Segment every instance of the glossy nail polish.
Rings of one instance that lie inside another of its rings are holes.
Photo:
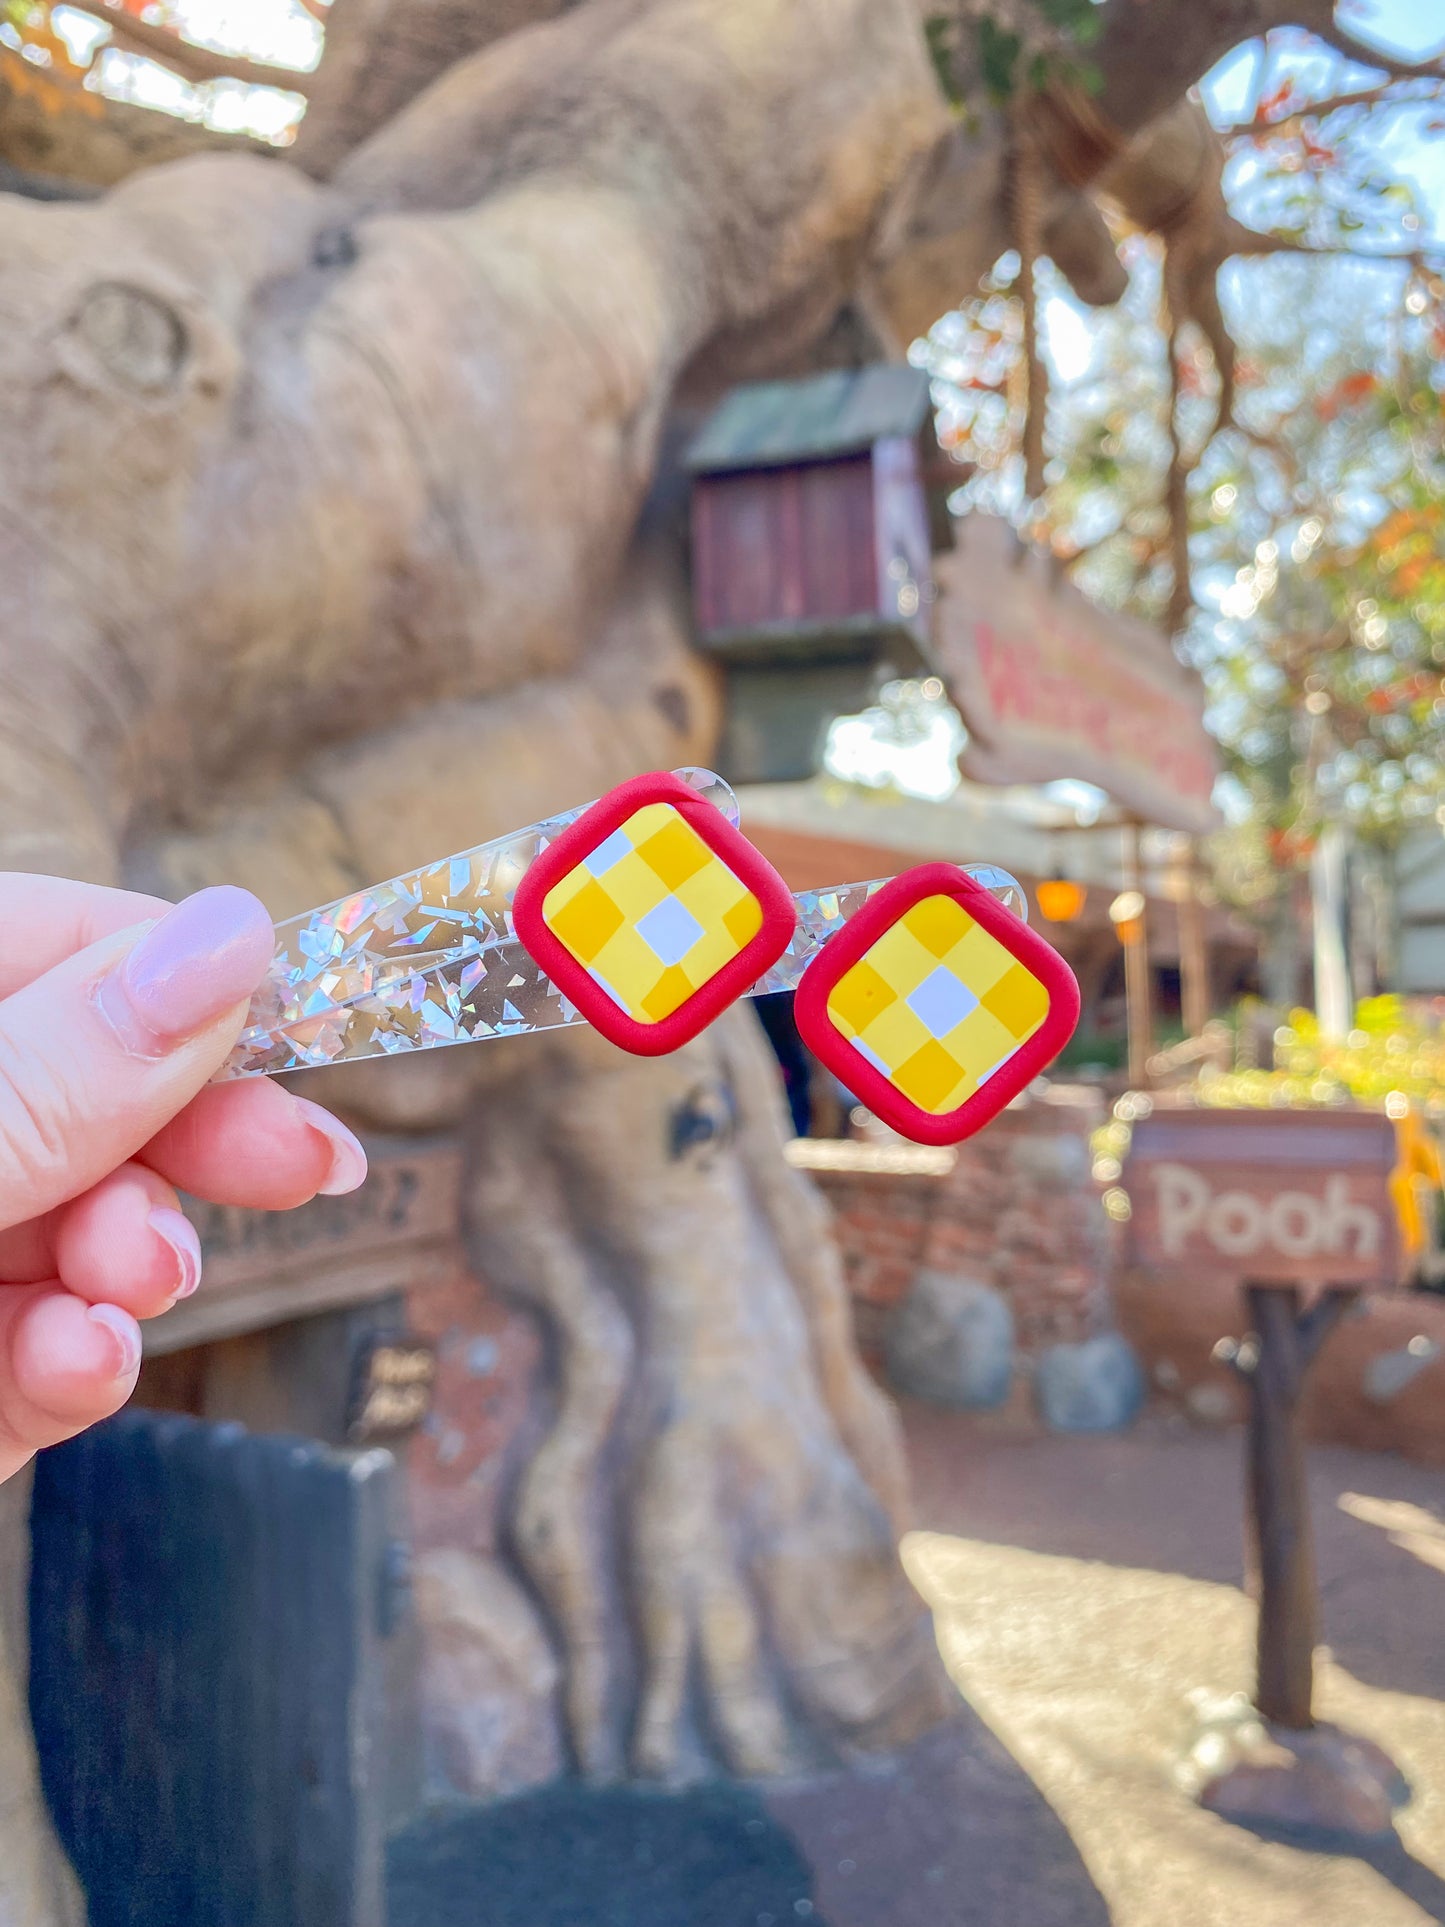
[[[181,1211],[167,1207],[157,1207],[149,1212],[147,1221],[153,1231],[172,1251],[176,1264],[178,1281],[172,1295],[172,1303],[193,1295],[200,1282],[202,1262],[200,1241],[194,1227]]]
[[[325,1142],[330,1159],[329,1172],[318,1188],[320,1195],[333,1196],[347,1194],[357,1189],[366,1178],[368,1169],[366,1154],[360,1142],[348,1128],[323,1108],[309,1100],[292,1097],[309,1128]]]
[[[86,1316],[94,1324],[106,1330],[112,1340],[115,1360],[112,1375],[115,1380],[133,1379],[141,1364],[141,1341],[138,1326],[129,1313],[114,1305],[98,1304],[89,1307]]]
[[[230,885],[202,890],[176,906],[144,935],[99,985],[96,1000],[128,1048],[155,1055],[203,1030],[253,994],[274,952],[275,934],[264,906],[250,893]]]

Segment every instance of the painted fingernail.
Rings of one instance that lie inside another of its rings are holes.
[[[151,928],[99,985],[97,996],[104,1013],[129,1047],[151,1053],[191,1037],[248,998],[259,984],[274,951],[275,934],[265,907],[249,892],[230,885],[204,889],[180,903]]]
[[[293,1097],[293,1102],[302,1110],[307,1126],[325,1141],[331,1160],[327,1176],[318,1188],[320,1195],[333,1196],[347,1194],[357,1189],[367,1177],[368,1165],[365,1150],[354,1134],[334,1116],[310,1100]]]
[[[135,1320],[120,1307],[107,1304],[97,1304],[88,1308],[87,1316],[91,1322],[107,1331],[113,1343],[115,1358],[112,1377],[117,1380],[134,1378],[140,1366],[142,1349],[140,1332]]]
[[[197,1288],[201,1279],[202,1256],[199,1238],[193,1226],[183,1213],[173,1208],[157,1207],[148,1213],[148,1223],[162,1241],[171,1248],[176,1262],[178,1282],[172,1293],[172,1302],[189,1297]]]

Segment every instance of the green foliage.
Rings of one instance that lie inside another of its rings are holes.
[[[1001,28],[991,17],[985,16],[977,22],[976,31],[980,69],[985,87],[991,99],[998,103],[1005,101],[1014,93],[1017,67],[1024,43],[1020,35]],[[1035,60],[1041,60],[1044,56],[1038,55]]]
[[[1341,816],[1363,837],[1389,844],[1436,809],[1445,790],[1445,406],[1432,344],[1445,291],[1413,277],[1404,294],[1423,303],[1417,315],[1398,310],[1401,275],[1382,288],[1380,270],[1293,263],[1249,270],[1256,284],[1241,326],[1255,382],[1246,408],[1259,437],[1226,436],[1209,451],[1196,476],[1191,556],[1202,607],[1187,642],[1206,675],[1233,772],[1287,868],[1304,860],[1321,820]],[[1286,318],[1268,307],[1287,302]]]
[[[1358,78],[1307,35],[1274,34],[1257,69],[1253,119],[1232,132],[1223,183],[1230,208],[1257,230],[1273,230],[1308,252],[1232,263],[1218,277],[1227,337],[1186,321],[1172,372],[1162,320],[1162,258],[1158,243],[1134,234],[1120,244],[1131,282],[1119,305],[1084,317],[1049,262],[1036,264],[1045,357],[1051,361],[1045,503],[1025,504],[1020,447],[1027,392],[1014,256],[929,338],[943,443],[961,463],[956,506],[1021,518],[1098,602],[1157,620],[1166,615],[1174,585],[1165,482],[1172,455],[1171,410],[1187,458],[1190,577],[1198,607],[1180,644],[1207,684],[1210,724],[1222,744],[1231,827],[1212,844],[1218,891],[1265,933],[1272,994],[1288,997],[1298,955],[1304,874],[1324,823],[1341,820],[1362,845],[1361,876],[1382,901],[1394,848],[1410,832],[1445,820],[1445,262],[1420,239],[1428,224],[1401,166],[1402,143],[1438,134],[1439,80],[1390,82],[1383,101],[1359,98]],[[1032,54],[992,26],[980,29],[979,67],[995,93],[1041,79]],[[1094,36],[1101,18],[1087,0],[1046,0],[1034,16],[1076,50]],[[1221,348],[1234,358],[1233,419],[1217,434]],[[1055,325],[1070,314],[1071,367],[1051,353]],[[1080,336],[1092,343],[1087,366],[1079,367]]]
[[[1094,65],[1077,56],[1096,43],[1102,30],[1102,18],[1097,0],[1030,0],[1029,6],[1014,6],[1003,19],[987,14],[966,22],[957,14],[937,14],[925,20],[924,30],[931,61],[945,95],[961,114],[984,103],[1003,106],[1023,88],[1038,92],[1053,81],[1072,84],[1094,93],[1102,86],[1102,75]]]
[[[935,74],[946,97],[956,106],[962,105],[962,101],[954,70],[954,50],[956,35],[956,23],[950,16],[936,15],[928,18],[924,24],[925,41]],[[13,4],[15,0],[7,0],[7,4]]]
[[[1324,1039],[1312,1012],[1297,1009],[1275,1034],[1275,1067],[1227,1072],[1200,1081],[1199,1100],[1212,1106],[1311,1107],[1359,1102],[1378,1109],[1396,1092],[1435,1111],[1445,1109],[1445,1023],[1424,1008],[1390,996],[1364,1000],[1355,1011],[1355,1026],[1345,1039]]]

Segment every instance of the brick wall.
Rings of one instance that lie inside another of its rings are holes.
[[[1089,1134],[1105,1117],[1101,1098],[1089,1087],[1053,1085],[1029,1093],[968,1142],[942,1152],[890,1141],[800,1140],[790,1147],[790,1160],[810,1173],[832,1204],[864,1353],[876,1359],[884,1320],[920,1267],[962,1272],[1005,1293],[1013,1310],[1019,1351],[1030,1357],[1047,1345],[1090,1337],[1108,1324],[1110,1227],[1090,1172]]]

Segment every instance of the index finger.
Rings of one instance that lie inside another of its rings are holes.
[[[164,915],[173,905],[156,897],[115,888],[20,872],[0,872],[0,1001],[30,984],[56,965],[103,938]]]
[[[198,892],[136,940],[129,930],[99,940],[0,1003],[0,1225],[22,1223],[87,1190],[151,1139],[189,1102],[223,1064],[243,1024],[250,998],[274,953],[274,931],[264,907],[246,891],[224,888]]]

